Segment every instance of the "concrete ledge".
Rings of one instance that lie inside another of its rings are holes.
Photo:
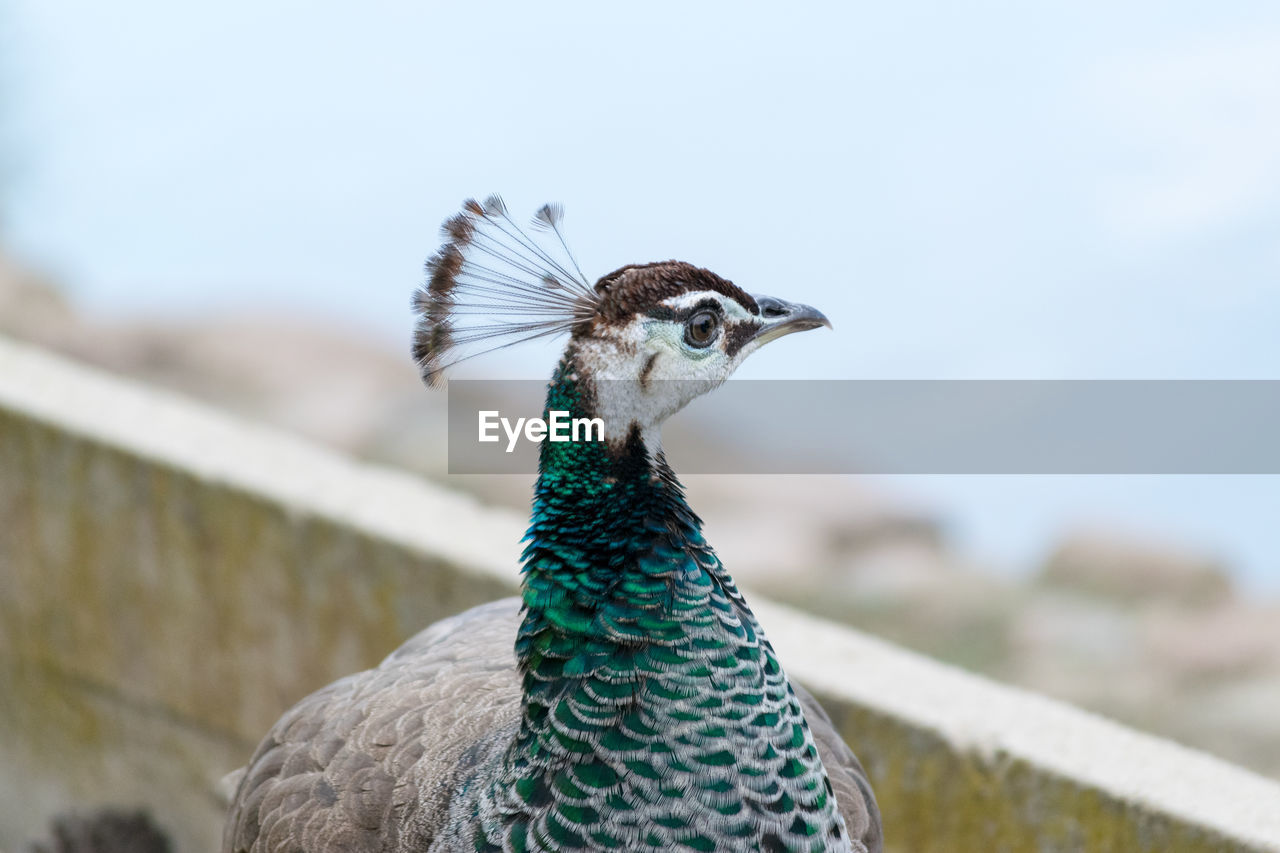
[[[991,682],[870,637],[767,601],[754,606],[790,673],[818,695],[872,775],[885,819],[886,835],[901,850],[1175,851],[1280,850],[1280,784],[1213,757],[1125,727],[1046,697]]]
[[[213,849],[220,830],[216,779],[239,764],[279,712],[309,690],[379,659],[402,638],[437,618],[514,590],[523,520],[395,472],[377,470],[213,411],[0,339],[0,850],[39,833],[51,812],[100,804],[148,805],[184,850]],[[816,691],[873,776],[892,850],[1280,851],[1280,785],[1246,771],[1035,695],[1002,687],[821,620],[755,598],[756,610],[792,674]]]

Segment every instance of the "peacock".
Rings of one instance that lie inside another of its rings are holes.
[[[224,831],[224,851],[383,851],[445,853],[553,851],[881,851],[881,820],[866,774],[814,697],[788,679],[747,602],[707,541],[660,446],[660,427],[670,415],[725,381],[753,351],[782,336],[831,324],[813,307],[750,294],[712,272],[679,260],[622,266],[591,285],[564,243],[559,206],[542,206],[530,228],[520,227],[498,196],[469,202],[443,226],[444,245],[427,263],[427,280],[415,295],[414,358],[427,386],[440,387],[447,370],[464,359],[533,338],[567,333],[568,343],[546,389],[546,409],[602,421],[603,435],[577,441],[543,441],[523,560],[522,596],[480,606],[426,628],[370,670],[341,679],[302,700],[275,723],[238,779]]]

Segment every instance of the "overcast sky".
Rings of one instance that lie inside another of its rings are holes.
[[[566,203],[569,238],[589,275],[626,263],[675,257],[706,265],[750,290],[815,303],[835,321],[836,333],[804,336],[752,359],[744,376],[817,378],[1280,378],[1280,4],[1144,2],[795,4],[644,3],[625,11],[610,4],[220,2],[0,0],[15,184],[4,237],[24,257],[57,273],[87,305],[116,312],[208,309],[256,302],[354,322],[401,345],[409,324],[405,303],[443,220],[464,197],[502,191],[516,212],[552,199]],[[1280,555],[1272,521],[1280,504],[1278,478],[950,479],[917,483],[940,501],[977,546],[1019,561],[1061,526],[1094,516],[1117,518],[1224,553],[1255,579],[1280,583]],[[535,348],[471,371],[542,377],[553,354]]]

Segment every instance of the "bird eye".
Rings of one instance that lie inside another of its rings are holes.
[[[720,320],[716,313],[708,311],[703,311],[693,316],[686,325],[685,332],[685,340],[689,345],[700,348],[708,346],[714,339],[719,328]]]

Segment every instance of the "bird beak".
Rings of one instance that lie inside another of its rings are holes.
[[[817,309],[807,305],[792,303],[769,296],[753,295],[759,307],[759,317],[763,322],[753,339],[761,345],[788,334],[815,329],[824,326],[831,328],[832,324],[824,314]]]

